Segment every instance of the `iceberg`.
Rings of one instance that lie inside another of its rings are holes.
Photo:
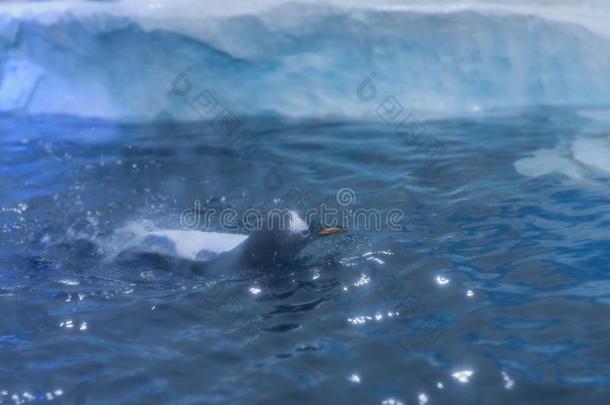
[[[7,112],[18,111],[27,107],[31,98],[34,94],[37,86],[41,79],[43,74],[43,70],[27,60],[9,59],[2,65],[2,81],[0,84],[0,112]]]
[[[195,21],[176,19],[159,22],[130,15],[103,12],[110,7],[96,5],[93,13],[78,13],[58,7],[35,13],[18,13],[7,7],[0,20],[0,111],[30,114],[60,114],[133,122],[164,120],[190,121],[225,116],[276,115],[290,117],[337,116],[362,117],[391,97],[401,108],[432,113],[462,115],[497,109],[537,106],[610,105],[610,41],[606,35],[576,22],[504,10],[466,9],[460,8],[438,11],[413,8],[378,8],[348,7],[338,3],[333,5],[275,6],[261,10],[223,15],[211,15]]]

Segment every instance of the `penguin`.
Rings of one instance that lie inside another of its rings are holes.
[[[348,230],[341,227],[316,227],[308,224],[300,217],[296,211],[288,211],[287,224],[282,224],[282,218],[274,216],[262,227],[249,235],[217,232],[209,232],[193,230],[153,229],[136,236],[130,244],[132,249],[135,245],[139,251],[174,257],[200,263],[207,268],[262,268],[279,267],[290,264],[305,247],[316,239],[343,233]]]

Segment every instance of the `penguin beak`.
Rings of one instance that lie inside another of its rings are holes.
[[[322,236],[326,236],[344,233],[344,232],[348,232],[346,228],[338,227],[323,227],[318,233],[318,235]]]

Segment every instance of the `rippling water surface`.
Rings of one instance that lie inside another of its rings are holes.
[[[311,403],[576,403],[605,403],[610,396],[609,306],[610,302],[610,182],[597,172],[577,181],[556,173],[530,178],[515,171],[515,162],[535,152],[580,136],[607,134],[605,125],[563,110],[529,112],[498,117],[424,122],[426,136],[433,136],[442,152],[433,155],[421,143],[405,141],[386,123],[250,120],[246,123],[255,141],[234,143],[215,132],[209,123],[132,126],[54,117],[36,119],[2,118],[0,126],[0,403],[34,400],[76,403]],[[226,208],[237,209],[279,207],[306,209],[324,204],[340,208],[335,195],[340,188],[353,190],[355,198],[347,208],[405,211],[400,230],[355,228],[329,242],[315,243],[290,269],[201,273],[180,260],[120,259],[117,254],[126,242],[120,230],[137,225],[179,229],[181,213]]]

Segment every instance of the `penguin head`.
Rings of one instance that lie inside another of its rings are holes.
[[[308,244],[317,239],[346,232],[346,229],[339,227],[321,227],[313,223],[308,223],[295,211],[283,211],[281,215],[268,215],[267,221],[263,229],[256,232],[248,238],[246,252],[251,264],[256,265],[275,266],[290,263]]]

